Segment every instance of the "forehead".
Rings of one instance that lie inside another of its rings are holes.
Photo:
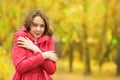
[[[42,17],[38,16],[36,16],[33,18],[33,22],[37,23],[41,24],[39,23],[44,23],[44,19],[43,21]]]

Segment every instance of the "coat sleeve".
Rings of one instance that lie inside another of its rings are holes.
[[[12,57],[15,68],[17,72],[21,74],[26,72],[38,66],[44,62],[44,58],[43,57],[39,52],[37,53],[35,53],[37,54],[33,56],[28,58],[26,56],[26,52],[25,48],[18,47],[17,44],[17,39],[19,36],[25,37],[20,34],[20,36],[18,33],[17,32],[14,36],[14,43],[12,51]]]
[[[45,60],[43,64],[41,65],[44,70],[49,74],[51,75],[56,72],[56,62],[51,61],[49,60]],[[48,50],[51,51],[55,51],[54,46],[54,41],[53,37],[51,37],[48,43]]]

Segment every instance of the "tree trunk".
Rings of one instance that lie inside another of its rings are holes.
[[[116,12],[116,14],[114,15],[114,23],[115,23],[115,36],[117,40],[116,48],[117,47],[117,54],[116,54],[116,60],[115,60],[116,66],[117,66],[117,76],[120,76],[120,15],[119,14],[120,14],[119,8],[120,8],[120,6],[119,6],[119,0],[116,0],[115,7],[113,8],[113,12]],[[119,8],[118,7],[119,7]]]
[[[88,29],[87,24],[87,20],[86,22],[87,16],[87,12],[88,6],[87,8],[88,4],[88,0],[84,0],[83,3],[84,9],[83,22],[82,24],[83,28],[83,44],[82,45],[84,49],[85,58],[84,56],[85,62],[85,69],[84,74],[87,75],[91,74],[90,61],[90,56],[89,53],[90,55],[89,50],[89,44],[87,42],[88,34],[87,27]]]
[[[117,55],[116,60],[117,72],[117,76],[120,76],[120,52],[118,52],[118,57]],[[120,50],[119,49],[119,51],[120,51]]]
[[[117,75],[120,76],[120,37],[119,35],[118,39],[117,52],[116,61],[117,71]]]
[[[91,74],[90,63],[90,59],[89,50],[88,46],[86,46],[85,53],[85,70],[84,74],[87,75]]]
[[[116,61],[117,71],[117,75],[119,75],[120,77],[120,28],[118,26],[117,28],[117,42],[118,40],[117,47],[117,52]]]
[[[69,56],[69,71],[72,72],[73,70],[73,64],[72,66],[73,62],[73,46],[70,42],[69,46],[70,44]]]

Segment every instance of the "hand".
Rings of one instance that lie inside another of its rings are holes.
[[[30,39],[26,37],[27,38],[22,37],[18,37],[17,42],[18,46],[21,47],[31,50],[35,53],[39,51],[40,52],[42,51],[35,45],[34,44]]]
[[[44,58],[44,59],[48,59],[55,62],[57,61],[57,55],[53,52],[55,51],[48,51],[46,52],[42,52],[42,54]]]

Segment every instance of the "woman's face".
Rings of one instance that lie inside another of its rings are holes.
[[[45,23],[43,19],[39,16],[35,16],[37,17],[34,17],[32,23],[30,27],[30,33],[36,38],[38,38],[42,36],[44,32],[45,28]]]

